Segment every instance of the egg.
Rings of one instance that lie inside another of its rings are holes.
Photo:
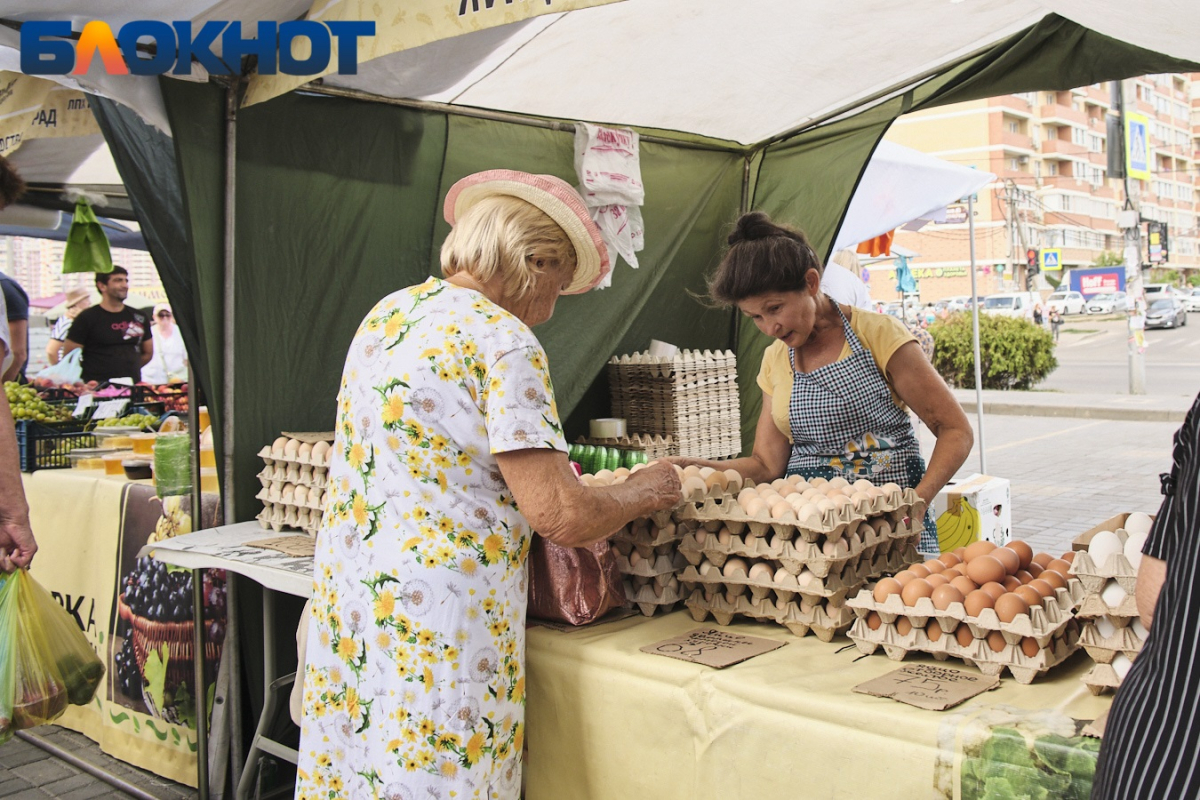
[[[1048,584],[1057,589],[1067,588],[1067,579],[1060,573],[1054,570],[1047,569],[1042,572],[1038,579]]]
[[[1130,535],[1141,535],[1148,534],[1153,523],[1153,521],[1149,515],[1141,512],[1132,512],[1126,519],[1124,526],[1126,532]]]
[[[872,630],[878,630],[882,624],[882,620],[878,613],[873,611],[868,613],[865,619],[868,627]]]
[[[706,560],[701,563],[698,571],[700,575],[705,576],[716,573],[719,574],[719,569],[711,562]]]
[[[970,646],[974,643],[974,638],[968,625],[960,625],[955,632],[955,636],[956,640],[960,646],[965,648]]]
[[[1052,556],[1046,553],[1037,553],[1030,562],[1038,565],[1044,569],[1050,562],[1054,560]]]
[[[987,643],[991,650],[997,653],[1003,651],[1007,644],[1002,633],[999,631],[992,631],[986,636]]]
[[[861,510],[865,510],[869,508],[871,503],[871,497],[865,492],[858,491],[849,496],[849,499],[855,508]]]
[[[628,559],[631,567],[635,567],[642,563],[645,560],[638,551],[634,550],[629,553]]]
[[[1144,626],[1139,618],[1134,618],[1130,626],[1138,638],[1145,641],[1148,636],[1148,629]]]
[[[283,453],[285,458],[293,459],[297,457],[299,449],[301,443],[295,439],[289,439],[286,443],[283,449]]]
[[[821,514],[823,514],[834,509],[834,504],[827,498],[822,498],[814,502],[815,509]]]
[[[927,578],[932,572],[923,564],[914,564],[909,567],[908,570],[914,577],[921,578]]]
[[[890,595],[900,594],[904,587],[894,578],[882,578],[875,586],[873,592],[874,600],[878,603],[883,603]]]
[[[1025,570],[1018,570],[1014,577],[1023,585],[1029,583],[1034,577],[1031,573]]]
[[[293,501],[298,505],[304,505],[307,501],[309,491],[309,487],[302,485],[297,485],[293,493]]]
[[[322,441],[314,444],[311,455],[311,459],[316,466],[324,466],[327,464],[328,454],[331,448],[330,443]]]
[[[986,592],[991,596],[993,600],[997,600],[1001,596],[1008,592],[1000,582],[988,582],[980,586],[980,589]]]
[[[733,541],[733,533],[726,527],[722,527],[718,532],[716,538],[719,545],[723,547],[728,547],[732,545]]]
[[[902,587],[905,586],[917,577],[910,572],[911,571],[905,570],[898,573],[894,576],[895,580],[900,583]]]
[[[1110,556],[1123,552],[1123,543],[1114,531],[1101,531],[1095,534],[1088,546],[1088,554],[1097,566],[1103,566]]]
[[[1072,550],[1063,553],[1060,557],[1061,559],[1069,564],[1073,564],[1073,562],[1076,556],[1076,552]]]
[[[961,576],[951,579],[950,584],[959,590],[964,596],[978,589],[978,585],[965,576]]]
[[[754,497],[742,506],[747,516],[759,518],[763,517],[768,509],[762,499],[758,497]]]
[[[1108,607],[1113,609],[1117,608],[1126,597],[1126,591],[1114,580],[1109,580],[1105,584],[1101,592],[1101,598]],[[285,490],[285,500],[286,498],[286,488]]]
[[[826,558],[833,559],[838,559],[847,557],[850,551],[849,546],[846,540],[841,538],[835,539],[826,539],[821,548],[822,553]]]
[[[273,443],[271,447],[271,453],[273,457],[278,458],[284,456],[285,448],[289,441],[287,437],[278,437]]]
[[[819,592],[822,587],[821,579],[817,577],[815,573],[805,567],[796,577],[797,584],[802,589],[810,589]]]
[[[869,480],[863,479],[859,479],[852,484],[852,488],[858,491],[862,491],[866,492],[875,487]]]
[[[1123,653],[1119,653],[1113,658],[1112,667],[1120,679],[1124,680],[1134,663]]]
[[[727,559],[722,569],[722,574],[726,577],[733,577],[738,576],[745,577],[748,569],[748,565],[744,559],[736,557],[732,557]]]
[[[941,586],[949,585],[950,579],[939,573],[929,575],[925,580],[931,584],[935,589]]]
[[[1123,553],[1135,571],[1139,568],[1142,556],[1142,552],[1147,538],[1147,534],[1130,534],[1123,546]]]
[[[285,503],[294,501],[293,500],[296,487],[294,483],[287,483],[282,487],[281,494],[281,498]]]
[[[1102,639],[1106,639],[1112,636],[1117,630],[1115,626],[1107,616],[1102,616],[1095,619],[1095,629]]]
[[[743,504],[751,499],[756,498],[759,496],[757,489],[750,487],[745,487],[740,490],[737,495],[737,501],[739,504]]]
[[[843,512],[847,510],[852,510],[854,505],[849,497],[842,495],[838,495],[831,498],[832,505],[837,512]]]
[[[605,468],[595,472],[593,476],[598,484],[599,485],[609,485],[613,476],[613,472]],[[685,499],[688,495],[687,484],[687,478],[685,478],[683,482],[684,489],[683,492]]]
[[[730,469],[726,469],[723,473],[725,477],[727,491],[738,491],[742,488],[743,482],[743,478],[736,470]]]
[[[820,488],[828,483],[827,479],[820,477],[808,479],[809,485],[815,488]]]
[[[953,553],[947,553],[940,555],[938,559],[946,568],[956,567],[963,563],[961,558]]]
[[[1015,551],[1005,547],[999,547],[989,554],[1003,565],[1007,574],[1012,575],[1016,573],[1020,568],[1020,557]]]
[[[314,446],[310,443],[305,442],[300,444],[297,453],[297,457],[303,462],[311,463],[311,458],[313,447]]]
[[[968,559],[967,575],[978,584],[1000,581],[1007,573],[1003,564],[995,558],[989,555],[982,555],[977,553],[973,558]]]
[[[1005,589],[1009,592],[1013,592],[1022,585],[1020,580],[1012,575],[1007,575],[1001,582]]]
[[[1028,637],[1023,637],[1020,644],[1022,653],[1029,658],[1033,658],[1037,656],[1040,650],[1037,642],[1034,638]]]
[[[698,546],[703,547],[709,536],[709,532],[703,528],[698,528],[693,534],[694,541]]]
[[[935,619],[928,622],[925,628],[925,632],[928,639],[932,642],[936,642],[942,637],[943,633],[940,625],[936,619]]]
[[[931,596],[934,607],[938,610],[945,611],[954,603],[963,603],[965,599],[964,594],[955,586],[948,584],[935,588]]]
[[[794,513],[791,505],[785,500],[781,499],[773,504],[770,509],[770,513],[773,518],[780,518],[786,513]]]
[[[1036,579],[1044,569],[1042,565],[1035,562],[1031,562],[1026,569],[1026,571],[1031,577],[1031,579]]]
[[[987,555],[996,549],[996,545],[989,541],[984,540],[973,543],[966,548],[963,558],[969,563],[978,557]]]
[[[1011,592],[1003,595],[995,601],[995,610],[1001,622],[1012,622],[1016,617],[1029,614],[1031,606],[1020,596]]]
[[[1019,540],[1012,540],[1003,547],[1012,550],[1017,553],[1020,563],[1020,569],[1027,569],[1033,558],[1033,551],[1030,545],[1023,541]]]
[[[1043,597],[1037,590],[1027,585],[1023,585],[1014,590],[1013,594],[1023,599],[1030,608],[1043,605]]]
[[[796,577],[785,568],[781,567],[774,573],[773,579],[776,584],[787,585],[797,585]]]
[[[893,482],[889,482],[880,487],[887,494],[891,495],[903,492],[903,489],[897,484]]]
[[[850,485],[849,483],[845,478],[838,476],[828,481],[828,486],[836,488],[842,488]]]
[[[940,574],[945,577],[950,581],[958,577],[963,577],[964,573],[960,571],[958,567],[949,567],[944,570]]]
[[[990,594],[981,590],[975,590],[964,597],[964,607],[970,617],[978,617],[983,610],[994,607],[994,601]]]
[[[914,606],[919,599],[930,597],[933,591],[933,587],[925,580],[921,578],[916,578],[902,588],[901,596],[903,601],[906,606]]]
[[[938,560],[930,560],[923,563],[923,567],[931,574],[935,574],[943,572],[947,567]]]
[[[685,500],[695,500],[700,499],[706,496],[708,487],[703,479],[697,476],[691,476],[684,479],[682,483],[682,493]],[[600,473],[597,473],[597,478],[600,479]]]
[[[1049,598],[1053,600],[1056,596],[1055,588],[1050,582],[1037,577],[1027,585],[1038,592],[1043,598]],[[1046,573],[1049,574],[1057,574],[1055,573]]]
[[[765,583],[769,583],[773,582],[774,574],[769,565],[764,562],[757,562],[751,566],[748,575],[749,579],[753,581],[757,581]]]
[[[682,472],[684,479],[692,477],[700,477],[700,468],[694,465],[690,465],[683,468]]]
[[[897,633],[902,636],[907,636],[911,631],[913,626],[910,620],[906,617],[899,617],[895,623],[895,628]]]

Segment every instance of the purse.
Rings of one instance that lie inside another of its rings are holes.
[[[584,625],[595,621],[614,609],[624,605],[625,597],[618,565],[607,539],[585,547],[573,548],[559,546],[539,535],[534,536],[528,560],[528,617],[574,625]]]

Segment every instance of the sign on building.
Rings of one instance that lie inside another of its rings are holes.
[[[1062,268],[1061,253],[1061,249],[1055,248],[1044,248],[1039,252],[1041,271],[1060,271]]]

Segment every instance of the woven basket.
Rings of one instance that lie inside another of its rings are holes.
[[[139,670],[143,675],[148,654],[153,651],[160,651],[163,644],[167,645],[168,660],[165,690],[172,690],[184,682],[191,686],[194,682],[193,645],[194,622],[190,621],[184,622],[158,622],[136,615],[126,603],[123,594],[119,597],[118,612],[121,618],[128,620],[132,628],[132,643]],[[205,660],[210,663],[216,663],[220,658],[223,644],[205,640]]]

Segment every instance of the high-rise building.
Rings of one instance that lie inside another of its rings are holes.
[[[90,288],[94,287],[94,276],[90,273],[61,274],[65,243],[46,239],[23,237],[2,236],[0,240],[0,270],[12,276],[23,286],[32,299],[47,297],[79,287]],[[166,301],[166,296],[152,258],[147,251],[112,248],[113,262],[129,270],[130,291],[153,302]]]
[[[886,138],[952,162],[995,173],[998,180],[979,192],[976,207],[976,251],[980,294],[1025,288],[1027,252],[1050,247],[1061,251],[1064,272],[1035,275],[1034,286],[1044,289],[1068,269],[1089,267],[1102,260],[1120,259],[1124,248],[1123,234],[1116,221],[1126,199],[1123,182],[1108,175],[1108,136],[1106,118],[1111,108],[1112,85],[1104,83],[1063,91],[1009,95],[936,108],[900,117]],[[1167,223],[1169,260],[1160,266],[1186,272],[1200,270],[1200,224],[1198,220],[1197,185],[1200,181],[1200,73],[1152,75],[1124,81],[1125,110],[1146,116],[1150,138],[1150,180],[1129,179],[1129,189],[1143,219]],[[931,223],[918,231],[897,231],[895,243],[920,255],[911,262],[923,302],[970,293],[968,229],[965,204],[951,206],[945,223]],[[897,297],[888,263],[872,271],[871,284],[874,298],[888,301]],[[1142,263],[1150,262],[1145,223],[1142,224]]]

